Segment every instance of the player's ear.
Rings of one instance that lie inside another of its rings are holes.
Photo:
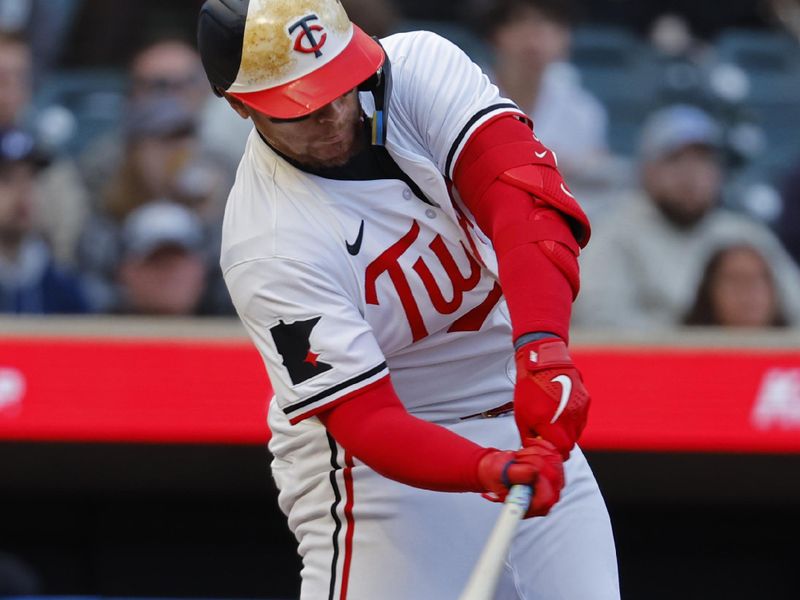
[[[242,101],[226,92],[222,91],[222,95],[232,108],[244,119],[250,119],[250,113],[247,107]]]

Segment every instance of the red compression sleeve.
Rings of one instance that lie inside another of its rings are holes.
[[[515,340],[526,333],[542,331],[552,332],[567,340],[573,299],[572,287],[557,267],[542,251],[536,243],[525,243],[504,251],[498,250],[498,265],[500,282],[509,308]],[[489,218],[477,223],[493,241],[508,222],[526,219],[530,212],[531,197],[528,193],[498,180],[489,188],[484,196],[488,201],[484,204],[495,208],[486,212]],[[555,211],[547,211],[547,217],[561,219]]]
[[[318,415],[334,439],[357,458],[385,477],[419,488],[448,492],[484,492],[478,480],[478,462],[489,450],[478,445],[439,426],[414,417],[408,413],[394,391],[390,378],[386,377],[380,384]]]
[[[573,292],[568,280],[551,259],[544,254],[537,243],[505,243],[501,246],[496,242],[505,231],[514,231],[517,224],[529,221],[537,200],[525,191],[497,180],[478,198],[463,184],[463,176],[470,168],[481,168],[479,159],[486,149],[499,144],[530,140],[532,131],[515,117],[507,115],[489,123],[472,136],[459,159],[454,175],[454,183],[461,197],[475,218],[478,226],[495,242],[498,258],[500,283],[507,301],[512,322],[514,340],[529,332],[549,331],[567,340],[573,299]],[[559,212],[544,205],[537,208],[536,217],[554,219],[569,234],[569,224]]]

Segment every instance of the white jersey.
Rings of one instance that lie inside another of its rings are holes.
[[[393,89],[389,114],[387,151],[410,180],[337,181],[308,174],[287,163],[267,146],[255,132],[251,135],[228,204],[223,233],[222,268],[236,308],[264,358],[278,405],[294,424],[390,374],[400,398],[411,413],[434,422],[451,421],[504,404],[513,385],[511,328],[496,276],[496,259],[489,243],[452,201],[446,182],[470,134],[486,120],[508,111],[524,117],[455,46],[432,34],[421,32],[395,35],[382,42],[392,65]],[[370,94],[361,97],[366,113],[373,112]]]

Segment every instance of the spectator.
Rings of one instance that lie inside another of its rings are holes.
[[[135,103],[126,116],[123,125],[125,137],[123,145],[123,159],[104,192],[100,209],[120,223],[134,208],[156,198],[169,197],[192,208],[210,224],[220,222],[229,181],[228,173],[218,167],[212,158],[203,154],[199,147],[196,117],[184,104],[172,97],[151,97]]]
[[[20,129],[8,129],[0,133],[0,312],[39,314],[88,312],[89,307],[79,280],[57,265],[47,244],[35,231],[34,224],[35,188],[35,170],[43,165],[44,159],[37,151],[33,136]]]
[[[131,65],[131,88],[130,99],[133,104],[154,97],[172,96],[182,101],[197,120],[199,141],[204,150],[224,160],[231,172],[241,157],[251,126],[235,115],[231,115],[229,110],[220,111],[218,104],[226,104],[212,94],[195,46],[177,38],[165,38],[143,48],[136,56]]]
[[[738,327],[782,327],[788,324],[783,313],[770,266],[757,250],[751,246],[743,244],[722,248],[714,253],[706,266],[694,304],[684,320],[686,325]]]
[[[36,197],[37,201],[48,202],[46,206],[35,206],[38,227],[46,237],[57,260],[66,264],[72,264],[75,259],[75,250],[78,238],[88,213],[88,197],[75,164],[67,158],[60,158],[38,173],[36,179],[40,192]],[[28,125],[37,131],[37,138],[41,139],[43,132],[31,107],[33,72],[32,54],[27,40],[19,36],[0,33],[0,130]]]
[[[25,38],[18,35],[6,33],[0,33],[0,129],[6,129],[22,125],[29,107],[32,91],[32,57],[30,48]]]
[[[192,113],[197,113],[203,106],[210,92],[205,75],[194,48],[182,40],[174,38],[165,38],[146,46],[137,53],[131,64],[130,75],[130,99],[134,104],[142,100],[160,96],[172,96],[181,100]]]
[[[132,105],[123,125],[124,136],[123,157],[115,172],[110,175],[94,215],[84,233],[81,243],[81,265],[90,278],[92,301],[104,311],[111,310],[118,302],[115,275],[120,256],[120,225],[136,209],[160,198],[169,198],[189,208],[199,216],[210,234],[206,242],[217,252],[221,218],[230,182],[230,173],[210,156],[200,149],[196,133],[196,118],[184,103],[171,96],[148,97]]]
[[[118,273],[122,293],[119,312],[144,315],[192,315],[200,311],[207,282],[206,265],[203,252],[204,235],[202,222],[195,214],[178,204],[162,201],[148,204],[133,211],[125,221],[122,230],[123,254]]]
[[[399,20],[400,16],[393,0],[341,0],[348,15],[352,21],[370,35],[382,38],[392,34]]]
[[[702,110],[686,105],[674,105],[657,111],[644,125],[639,149],[642,195],[621,206],[605,220],[597,223],[593,240],[582,260],[583,288],[575,307],[574,321],[580,326],[643,329],[679,325],[690,307],[709,256],[720,246],[746,242],[757,248],[774,270],[775,278],[789,323],[800,322],[800,273],[776,237],[763,225],[738,214],[731,213],[718,206],[723,177],[719,154],[721,134],[718,124]]]
[[[129,67],[130,86],[128,96],[129,111],[136,110],[137,105],[168,99],[182,103],[197,125],[198,144],[206,154],[212,155],[218,169],[222,167],[231,174],[241,155],[250,127],[227,115],[221,119],[215,116],[216,112],[209,107],[220,101],[212,95],[196,50],[192,46],[177,38],[164,38],[146,46],[137,52]],[[125,133],[122,123],[120,128],[95,141],[84,153],[80,160],[81,170],[92,197],[97,200],[103,197],[106,184],[124,160]],[[236,148],[231,150],[228,144],[233,144]]]
[[[791,33],[800,40],[800,9],[796,0],[766,0],[766,3],[772,15]]]
[[[502,92],[533,118],[537,136],[558,154],[560,169],[568,179],[573,179],[584,171],[595,169],[595,163],[607,154],[607,114],[601,103],[581,85],[579,74],[575,68],[567,63],[571,41],[571,28],[574,11],[570,2],[562,0],[479,0],[476,18],[482,33],[494,51],[493,79]]]
[[[58,63],[68,35],[83,0],[0,0],[0,30],[8,32],[23,35],[30,40],[35,61],[37,76],[42,76]]]

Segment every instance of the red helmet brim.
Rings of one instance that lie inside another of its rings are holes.
[[[255,92],[230,94],[252,108],[268,116],[281,119],[291,119],[305,116],[316,111],[355,88],[375,74],[383,64],[385,57],[382,47],[357,26],[353,24],[354,30],[353,37],[345,49],[326,65],[302,77],[283,85]]]

